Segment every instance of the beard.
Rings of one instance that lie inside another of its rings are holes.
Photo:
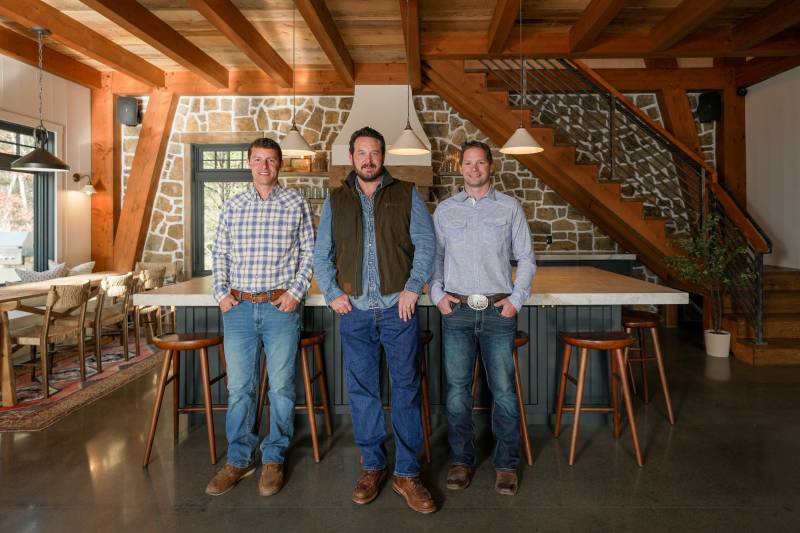
[[[354,168],[355,172],[359,179],[366,182],[371,182],[377,179],[382,175],[383,171],[383,166],[363,166],[360,168]],[[366,173],[371,171],[374,169],[375,170],[371,175]]]

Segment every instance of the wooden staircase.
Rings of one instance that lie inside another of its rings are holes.
[[[745,317],[737,313],[729,303],[723,322],[724,328],[732,333],[732,350],[736,358],[755,366],[771,365],[800,364],[800,270],[766,266],[764,284],[765,294],[764,319],[764,344],[755,343],[753,327]]]

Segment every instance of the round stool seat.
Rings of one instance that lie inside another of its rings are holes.
[[[525,345],[529,342],[529,338],[528,334],[522,331],[517,331],[515,335],[514,344],[515,348],[519,348]]]
[[[204,332],[196,332],[192,333],[174,333],[157,336],[153,338],[154,345],[163,350],[194,350],[218,345],[223,342],[223,336]]]
[[[300,348],[304,348],[324,343],[325,331],[310,331],[308,332],[303,332],[299,341]]]
[[[433,337],[433,333],[429,330],[423,330],[419,332],[419,341],[423,346],[428,344],[432,341]]]
[[[559,337],[566,344],[583,348],[599,350],[612,350],[625,348],[633,344],[635,340],[629,334],[623,331],[615,332],[560,332]]]
[[[658,327],[661,322],[661,318],[659,314],[647,311],[631,310],[624,310],[622,316],[622,322],[624,327],[629,328],[647,328]]]

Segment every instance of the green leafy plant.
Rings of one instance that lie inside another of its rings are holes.
[[[743,245],[738,246],[732,243],[722,234],[719,214],[708,214],[702,222],[700,229],[689,238],[682,240],[678,243],[687,254],[668,258],[668,262],[680,278],[689,283],[703,288],[710,299],[714,333],[723,333],[722,326],[724,295],[732,285],[738,282],[747,282],[755,279],[755,272],[748,266],[733,273],[729,267],[736,258],[747,253],[747,247]]]

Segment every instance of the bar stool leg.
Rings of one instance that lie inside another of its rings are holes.
[[[560,378],[559,392],[558,396],[556,412],[555,429],[554,433],[556,438],[560,437],[562,416],[562,415],[566,392],[567,376],[569,369],[572,347],[568,344],[565,343],[562,359],[562,366]]]
[[[330,409],[329,397],[324,362],[320,345],[316,344],[313,349],[317,370],[320,374],[321,381],[319,387],[321,397],[324,416],[324,421],[327,435],[332,436],[332,417]]]
[[[167,383],[172,357],[171,351],[165,351],[158,383],[157,387],[156,396],[153,408],[147,442],[145,448],[142,466],[144,468],[148,466],[161,407]]]
[[[475,363],[473,369],[473,375],[471,387],[471,393],[473,406],[475,405],[478,386],[478,379],[480,375],[481,365],[481,359],[480,351],[477,351],[475,357]]]
[[[423,443],[426,462],[430,464],[432,460],[432,454],[430,442],[431,426],[429,396],[429,383],[427,373],[427,349],[423,354],[420,364],[421,366],[421,407],[423,438]]]
[[[648,356],[647,352],[646,341],[644,334],[643,328],[638,328],[638,340],[640,349],[641,369],[643,388],[643,400],[645,404],[649,403],[651,399],[649,389],[647,377],[646,366]]]
[[[220,343],[218,347],[219,362],[219,366],[223,375],[224,383],[227,389],[228,382],[227,375],[227,364],[225,356],[224,345],[223,343]]]
[[[518,355],[518,351],[515,347],[512,353],[515,372],[515,384],[520,420],[520,429],[522,440],[523,450],[525,454],[527,465],[533,466],[533,458],[525,410],[524,405]]]
[[[123,345],[123,353],[125,361],[129,360],[129,349],[128,344],[129,338],[128,336],[129,334],[127,326],[127,318],[123,318],[122,322],[120,323],[121,333],[121,342]]]
[[[650,328],[650,330],[654,346],[656,361],[657,362],[662,389],[664,394],[666,407],[670,424],[674,426],[674,416],[671,401],[671,397],[669,391],[661,349],[658,335],[657,328]]]
[[[320,456],[315,415],[315,406],[308,361],[307,359],[308,347],[300,349],[301,366],[303,375],[303,381],[306,399],[306,407],[308,415],[312,441],[313,453],[315,462],[320,463]]]
[[[266,359],[261,368],[259,384],[258,401],[256,414],[256,418],[253,431],[257,435],[259,434],[261,421],[264,410],[264,404],[266,400],[268,385],[268,376],[266,363]],[[269,432],[269,412],[267,409],[267,432]]]
[[[141,354],[141,320],[139,310],[138,308],[134,308],[133,315],[134,313],[134,325],[135,343],[136,357],[138,358]]]
[[[574,465],[575,454],[577,441],[580,413],[584,390],[586,372],[588,360],[588,349],[582,347],[580,354],[576,396],[573,419],[571,441],[570,445],[568,465]]]
[[[210,452],[211,463],[215,465],[217,461],[216,454],[216,449],[214,427],[212,403],[210,385],[208,357],[208,352],[207,348],[200,348],[200,354],[201,372],[203,383],[204,403]]]
[[[180,369],[181,363],[180,356],[181,352],[179,350],[171,351],[173,359],[172,368],[173,402],[173,434],[174,442],[177,443],[179,436],[179,426],[180,390]]]
[[[614,438],[619,438],[621,431],[621,417],[619,403],[619,373],[626,371],[624,368],[620,368],[613,353],[610,353],[611,377],[611,398],[612,410],[613,432]]]
[[[631,433],[637,464],[643,467],[643,462],[639,442],[631,396],[627,378],[624,372],[619,372],[620,378],[622,385],[622,391],[623,397],[626,407]],[[615,349],[613,355],[617,360],[618,368],[624,368],[625,362],[623,359],[623,354],[621,349]]]
[[[637,393],[637,389],[635,380],[633,375],[633,371],[629,359],[630,347],[625,347],[624,352],[624,359],[626,362],[626,371],[629,372],[629,383],[632,391],[635,395]],[[632,332],[632,328],[628,327],[624,330],[630,335]],[[611,356],[612,361],[614,360],[613,353]]]

